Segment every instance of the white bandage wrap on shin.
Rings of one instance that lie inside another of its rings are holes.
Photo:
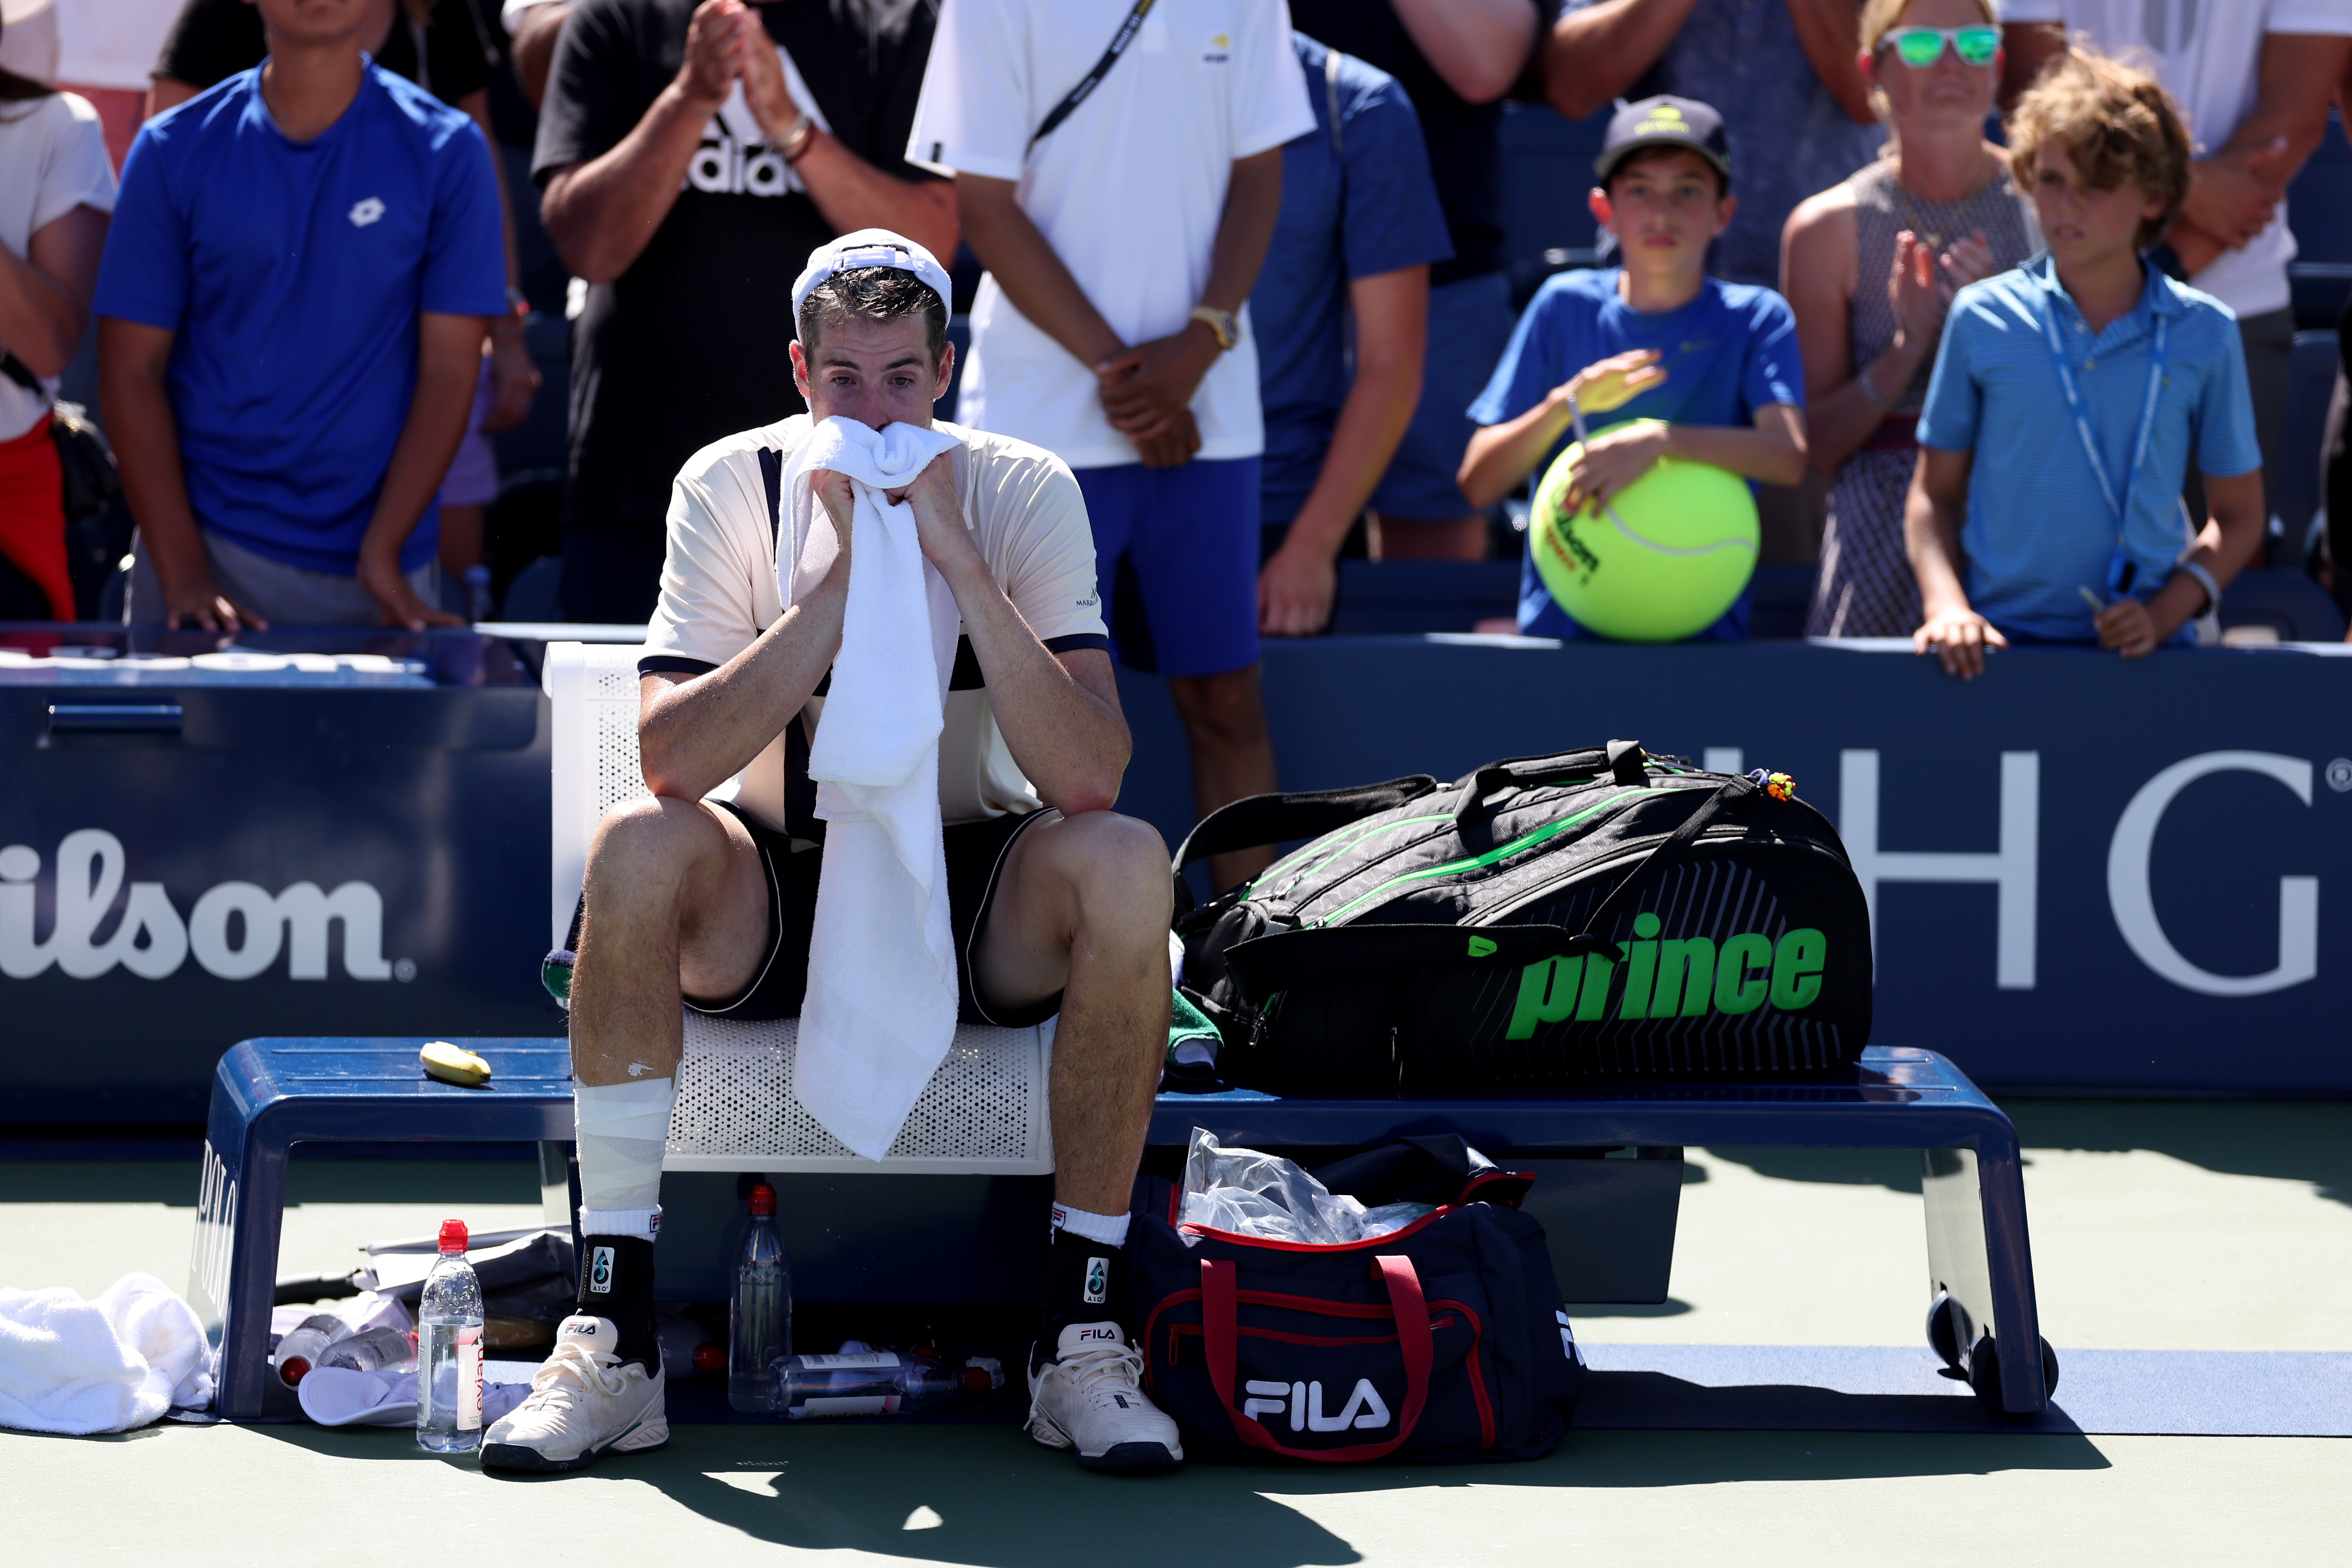
[[[606,1086],[575,1085],[575,1121],[583,1209],[600,1212],[650,1210],[657,1205],[660,1173],[675,1094],[675,1079],[667,1077]]]

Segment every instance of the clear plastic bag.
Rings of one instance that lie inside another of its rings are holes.
[[[1206,1129],[1194,1129],[1181,1190],[1180,1221],[1241,1235],[1312,1245],[1355,1243],[1388,1234],[1433,1211],[1433,1205],[1400,1202],[1370,1209],[1351,1196],[1330,1194],[1319,1181],[1290,1161],[1244,1148],[1226,1149]]]

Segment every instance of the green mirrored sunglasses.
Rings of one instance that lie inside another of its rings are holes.
[[[1905,64],[1915,68],[1926,68],[1937,64],[1948,42],[1962,62],[1972,67],[1990,66],[2000,47],[2000,31],[1992,26],[1976,26],[1953,28],[1905,27],[1887,33],[1885,42],[1892,45]]]

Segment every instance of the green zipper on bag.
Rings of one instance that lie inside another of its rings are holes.
[[[1483,868],[1546,840],[1569,828],[1587,821],[1621,802],[1650,792],[1643,789],[1630,789],[1620,792],[1581,812],[1538,828],[1476,857],[1394,877],[1326,916],[1308,923],[1311,930],[1335,923],[1360,905],[1377,899],[1400,885]]]

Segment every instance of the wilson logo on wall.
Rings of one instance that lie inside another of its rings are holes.
[[[100,936],[125,889],[127,859],[121,841],[103,829],[87,828],[66,835],[56,850],[53,910],[45,933],[37,928],[37,898],[43,858],[24,844],[0,847],[0,976],[27,980],[55,969],[71,979],[96,979],[120,970],[143,979],[161,980],[177,973],[192,956],[205,973],[237,982],[261,975],[284,957],[288,979],[327,980],[331,929],[340,922],[341,973],[362,982],[414,978],[414,963],[388,963],[382,954],[383,900],[373,884],[350,879],[327,891],[312,881],[297,881],[274,893],[246,880],[223,881],[200,895],[184,918],[160,882],[131,880],[119,919]]]

